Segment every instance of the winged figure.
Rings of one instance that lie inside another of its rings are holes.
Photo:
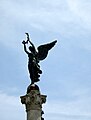
[[[50,50],[53,46],[54,48],[55,43],[56,45],[57,40],[56,40],[52,42],[47,44],[41,45],[37,48],[37,51],[34,45],[30,40],[29,35],[30,34],[26,33],[27,37],[27,41],[23,41],[22,43],[24,46],[24,51],[27,53],[29,61],[28,59],[28,68],[30,76],[31,82],[31,84],[35,84],[34,83],[39,81],[40,74],[42,74],[42,69],[41,71],[39,63],[42,59],[43,60],[47,57],[49,49]],[[26,44],[27,44],[30,43],[29,50],[27,50]]]

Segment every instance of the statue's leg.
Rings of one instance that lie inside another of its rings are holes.
[[[28,64],[28,68],[31,81],[31,84],[34,84],[34,72],[32,64]]]
[[[38,65],[34,64],[34,82],[36,82],[40,81],[39,78],[40,77],[37,66]]]
[[[42,74],[42,70],[41,70],[39,65],[37,63],[36,68],[37,72],[40,74]]]

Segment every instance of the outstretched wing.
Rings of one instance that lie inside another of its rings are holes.
[[[43,60],[47,57],[48,53],[49,50],[56,44],[57,40],[56,40],[52,42],[47,44],[41,45],[36,49],[38,49],[38,53],[37,54],[38,60]]]

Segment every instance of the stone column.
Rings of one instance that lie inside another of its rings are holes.
[[[27,115],[27,120],[44,120],[44,118],[42,118],[43,111],[42,110],[42,104],[46,102],[46,97],[48,96],[44,95],[41,95],[40,92],[39,87],[37,85],[33,84],[31,86],[30,84],[28,88],[27,89],[27,94],[23,96],[19,97],[21,98],[21,103],[24,104],[25,104]]]

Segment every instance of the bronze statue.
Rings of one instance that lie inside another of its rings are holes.
[[[38,52],[37,52],[35,47],[33,43],[30,41],[29,35],[30,34],[26,33],[27,37],[27,41],[23,41],[22,43],[24,46],[24,51],[27,53],[29,61],[28,62],[28,68],[30,76],[31,82],[31,84],[35,84],[34,83],[39,81],[40,74],[42,74],[42,69],[41,71],[39,63],[42,59],[43,60],[47,57],[48,53],[49,50],[54,46],[57,41],[58,40],[56,40],[52,42],[47,44],[41,45],[37,48]],[[29,42],[31,46],[29,46],[29,51],[27,51],[26,44],[28,44]]]

